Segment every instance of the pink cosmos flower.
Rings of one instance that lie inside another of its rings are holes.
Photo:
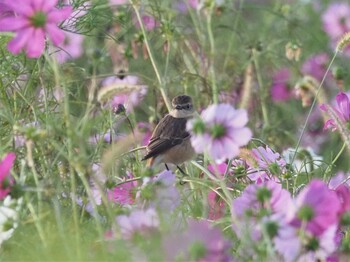
[[[216,174],[220,176],[223,176],[225,173],[228,165],[227,164],[223,162],[224,163],[214,164],[210,164],[208,165],[208,169],[212,174]]]
[[[61,44],[56,48],[50,46],[50,51],[55,58],[56,58],[58,63],[62,64],[69,60],[71,60],[80,57],[83,53],[83,47],[82,45],[84,40],[84,36],[83,35],[70,32],[65,32],[65,39],[62,44]]]
[[[272,86],[270,91],[271,95],[273,101],[286,101],[290,99],[292,95],[292,93],[290,90],[288,82],[290,78],[290,73],[288,68],[283,68],[279,70],[273,75],[273,77]]]
[[[344,122],[344,123],[349,121],[350,119],[350,102],[349,98],[345,93],[341,92],[336,96],[337,108],[337,109],[325,104],[320,105],[320,109],[326,112],[330,111],[331,110],[337,115],[340,121]],[[336,124],[336,120],[331,118],[331,119],[327,120],[324,126],[325,129],[330,129],[334,132],[337,128]]]
[[[14,14],[11,8],[4,3],[0,2],[0,21],[1,23],[1,18],[12,16],[14,15]]]
[[[163,245],[166,255],[166,261],[231,261],[229,251],[231,244],[223,236],[221,230],[215,228],[207,221],[198,221],[191,219],[188,224],[187,230],[182,232],[175,232],[165,238]]]
[[[329,188],[334,190],[340,186],[341,185],[346,185],[350,187],[350,175],[349,173],[345,173],[341,171],[334,176],[330,179],[329,184]]]
[[[291,262],[322,261],[326,261],[326,258],[331,255],[335,251],[337,246],[335,241],[336,231],[336,225],[331,226],[323,233],[319,236],[315,236],[307,234],[301,235],[297,228],[293,228],[283,220],[280,219],[278,232],[276,236],[273,240],[276,250],[284,259],[280,261]]]
[[[282,218],[286,217],[287,211],[292,202],[291,196],[289,192],[282,188],[281,184],[277,183],[274,181],[269,181],[259,184],[249,185],[243,192],[241,196],[233,200],[231,208],[231,213],[234,221],[237,221],[232,226],[232,228],[239,237],[248,236],[254,241],[258,241],[261,237],[261,226],[259,224],[266,215],[277,215]]]
[[[108,199],[113,202],[122,205],[130,205],[134,203],[135,201],[136,189],[137,185],[137,181],[130,181],[132,182],[127,182],[117,186],[107,191]],[[132,179],[133,177],[131,173],[127,172],[128,176],[127,174],[128,179]]]
[[[241,196],[233,200],[232,206],[232,210],[233,214],[239,218],[243,218],[246,216],[258,217],[260,214],[259,212],[263,209],[268,209],[271,214],[279,213],[283,214],[287,214],[288,209],[291,204],[291,197],[290,193],[286,190],[282,188],[281,184],[271,180],[264,183],[258,184],[253,184],[246,187]]]
[[[302,73],[306,75],[310,75],[319,81],[321,81],[325,74],[329,61],[329,57],[327,53],[322,53],[311,56],[307,59],[302,66],[302,70],[301,68]]]
[[[336,47],[338,42],[344,34],[350,31],[350,7],[349,3],[343,2],[331,3],[328,8],[322,16],[323,27],[325,32],[328,34],[331,40],[331,44],[332,48]],[[343,50],[346,55],[350,55],[350,46],[348,46]]]
[[[141,235],[145,238],[149,237],[152,234],[158,231],[159,223],[159,217],[154,209],[148,209],[146,210],[134,210],[128,215],[123,215],[117,216],[116,221],[120,228],[123,238],[131,241],[136,234]]]
[[[7,196],[11,189],[11,185],[13,184],[13,179],[10,174],[10,171],[13,165],[14,161],[16,157],[14,153],[8,153],[3,159],[0,163],[0,200],[2,200]]]
[[[160,22],[153,16],[149,15],[142,15],[141,17],[143,25],[144,25],[145,30],[150,31],[151,31],[160,26]],[[140,23],[139,22],[136,16],[134,18],[134,22],[137,29],[141,29]]]
[[[188,5],[193,8],[195,9],[199,8],[200,4],[200,0],[184,0],[187,1]]]
[[[212,220],[216,220],[220,218],[224,215],[226,207],[225,202],[215,191],[211,190],[208,194],[207,197],[209,209],[208,218]],[[208,165],[208,170],[217,177],[223,178],[224,175],[226,171],[228,165],[224,162],[222,163],[216,164],[212,164]],[[227,173],[231,176],[232,176],[232,172]],[[229,187],[231,183],[226,183]],[[220,190],[220,187],[216,189]]]
[[[286,161],[282,158],[281,157],[279,153],[272,151],[270,147],[266,146],[266,148],[265,148],[261,146],[260,147],[252,149],[252,154],[256,160],[257,164],[260,169],[272,169],[274,170],[270,173],[276,173],[277,170],[281,172],[284,172],[286,168]]]
[[[207,196],[209,209],[208,215],[208,219],[212,220],[216,220],[221,218],[223,217],[225,213],[225,209],[226,205],[225,206],[225,201],[219,197],[215,191],[210,191]]]
[[[275,224],[277,229],[274,237],[273,235],[272,241],[278,254],[279,254],[283,257],[283,261],[288,262],[292,262],[296,261],[297,256],[301,253],[302,243],[298,235],[297,229],[288,224],[284,216],[278,215],[273,215],[267,219],[264,219],[263,224],[271,223],[271,222]]]
[[[329,36],[332,39],[337,39],[337,40],[345,33],[350,30],[350,7],[349,3],[343,2],[334,2],[336,3],[331,3],[327,9],[322,16],[323,27],[325,31]]]
[[[350,179],[348,173],[346,176],[343,172],[339,172],[336,176],[332,177],[329,183],[329,188],[334,190],[336,193],[339,199],[341,206],[339,213],[339,217],[346,213],[350,213]]]
[[[300,228],[305,223],[305,230],[313,235],[318,236],[322,234],[331,226],[338,223],[338,214],[341,208],[341,205],[336,193],[328,188],[328,186],[321,180],[314,179],[305,187],[297,197],[295,203],[294,208],[290,208],[288,214],[288,219],[293,226]]]
[[[158,174],[151,179],[145,179],[142,188],[138,197],[140,199],[149,207],[156,208],[163,211],[165,216],[171,213],[180,203],[180,195],[176,187],[176,175],[172,171],[168,170],[164,170],[164,171]],[[146,202],[145,200],[150,200]]]
[[[247,176],[256,183],[262,183],[271,180],[277,181],[280,179],[277,177],[286,172],[286,161],[281,157],[279,153],[272,151],[267,145],[266,148],[260,146],[260,147],[252,149],[252,155],[254,158],[254,160],[250,161],[250,168]]]
[[[142,143],[140,143],[144,146],[148,145],[150,139],[152,135],[151,123],[142,122],[138,122],[137,125],[137,131],[141,134],[142,140],[141,138]]]
[[[194,119],[187,122],[187,130],[192,134],[191,143],[197,153],[209,152],[208,153],[212,159],[220,161],[236,157],[239,153],[240,147],[246,145],[252,137],[252,133],[250,129],[244,126],[248,123],[248,119],[247,111],[243,109],[236,110],[230,104],[215,104],[210,106],[201,113],[201,119]]]
[[[23,50],[25,51],[28,57],[35,58],[39,57],[43,53],[45,46],[45,38],[47,35],[54,45],[58,45],[62,43],[64,39],[64,33],[59,29],[57,25],[69,17],[73,9],[69,5],[58,10],[55,6],[59,0],[19,0],[15,1],[9,0],[4,0],[4,3],[16,14],[2,19],[1,18],[0,31],[5,32],[14,32],[15,36],[8,44],[9,51],[16,55]]]

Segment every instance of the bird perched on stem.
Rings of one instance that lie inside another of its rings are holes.
[[[195,112],[193,106],[191,97],[186,95],[180,95],[173,98],[172,103],[172,109],[169,114],[168,114],[162,118],[156,127],[146,148],[147,153],[142,160],[147,160],[147,166],[150,167],[163,162],[169,171],[168,164],[174,164],[181,172],[185,174],[183,170],[178,165],[194,157],[195,152],[191,144],[189,132],[186,131],[186,124],[188,119],[192,118]]]

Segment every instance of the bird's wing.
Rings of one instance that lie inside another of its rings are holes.
[[[142,160],[145,160],[158,155],[164,152],[177,145],[182,143],[182,141],[191,135],[186,131],[186,124],[187,120],[184,118],[175,118],[170,115],[166,115],[158,124],[153,133],[149,143],[147,147],[147,153]]]

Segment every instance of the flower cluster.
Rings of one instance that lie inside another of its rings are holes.
[[[340,241],[336,241],[339,231],[349,211],[350,189],[348,185],[344,184],[334,190],[329,188],[323,181],[315,179],[310,182],[295,198],[292,198],[289,192],[282,188],[280,183],[273,181],[268,181],[263,183],[248,186],[243,192],[241,196],[233,200],[231,213],[234,222],[233,229],[243,240],[261,244],[265,241],[265,244],[272,243],[274,252],[284,261],[314,261],[318,259],[323,261],[328,257],[333,256],[340,244]],[[254,248],[253,246],[251,250],[241,250],[241,255],[247,258]]]

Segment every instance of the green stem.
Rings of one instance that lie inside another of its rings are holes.
[[[264,127],[270,126],[269,125],[269,120],[267,106],[267,93],[264,86],[262,78],[260,72],[260,68],[258,58],[258,54],[257,50],[253,48],[252,51],[252,57],[255,69],[255,71],[259,87],[259,91],[261,99],[262,114],[263,116],[264,123]]]
[[[209,72],[210,74],[213,97],[213,101],[214,103],[218,103],[218,91],[214,66],[215,66],[215,58],[214,60],[215,54],[215,43],[212,28],[212,18],[213,10],[215,6],[215,1],[212,1],[211,5],[208,12],[207,19],[207,28],[210,46],[210,63]]]
[[[73,166],[71,161],[75,158],[76,153],[74,151],[73,146],[72,139],[74,132],[70,120],[69,91],[65,83],[62,84],[60,77],[59,70],[56,62],[51,60],[49,56],[46,56],[46,58],[52,68],[54,74],[55,84],[56,87],[63,87],[64,97],[64,102],[63,100],[64,105],[63,109],[64,119],[67,137],[68,160],[69,162],[69,172],[71,192],[72,196],[71,195],[72,203],[72,212],[75,232],[74,232],[76,244],[76,248],[77,256],[80,260],[81,256],[81,251],[80,244],[81,238],[79,224],[78,212],[76,198],[77,200],[77,194],[76,196],[77,188],[75,174]]]
[[[232,32],[233,30],[233,32],[228,42],[228,44],[229,44],[226,52],[225,59],[223,65],[223,70],[224,72],[226,68],[231,57],[230,56],[231,50],[233,46],[234,42],[234,36],[235,32],[237,32],[238,21],[239,21],[241,15],[243,3],[244,3],[244,0],[240,0],[238,9],[236,14],[235,17],[234,24]],[[233,2],[234,4],[234,1]]]
[[[27,206],[34,220],[35,226],[37,230],[42,243],[44,246],[45,247],[47,246],[47,242],[44,233],[44,231],[39,221],[39,217],[38,217],[32,204],[30,200],[28,198],[27,200]]]
[[[159,88],[164,101],[169,112],[171,109],[171,103],[166,93],[164,86],[165,86],[160,75],[158,68],[156,64],[152,50],[151,50],[147,34],[139,11],[134,1],[130,0],[129,0],[134,10],[141,28],[142,33],[144,38],[144,42],[146,46],[147,51],[154,70],[158,81],[159,83]]]
[[[309,120],[312,112],[316,104],[321,88],[322,87],[327,75],[330,70],[331,66],[333,63],[338,53],[338,50],[336,50],[336,51],[323,77],[323,78],[318,87],[314,98],[309,111],[303,127],[299,138],[295,149],[295,152],[291,161],[291,165],[292,165],[296,157],[297,152],[299,147],[300,147],[301,141],[304,134]]]
[[[326,178],[326,177],[331,170],[336,161],[337,161],[343,152],[346,147],[346,142],[345,144],[344,142],[342,147],[336,156],[332,161],[327,167],[324,173],[324,182]]]

